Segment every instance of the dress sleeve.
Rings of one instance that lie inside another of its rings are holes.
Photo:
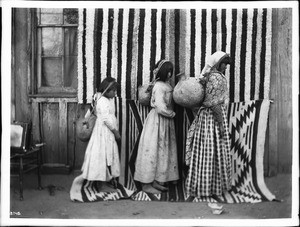
[[[217,73],[212,73],[209,79],[210,79],[210,87],[209,85],[206,89],[208,90],[206,91],[211,97],[211,108],[216,121],[220,123],[222,123],[223,120],[222,115],[222,111],[221,104],[225,103],[224,102],[224,98],[223,94],[224,92],[222,88],[223,84],[222,83],[222,78],[221,74]]]
[[[111,131],[115,129],[117,130],[117,121],[115,116],[112,110],[113,110],[112,106],[111,106],[112,104],[109,100],[103,97],[98,100],[96,105],[97,107],[97,116],[101,117],[104,123]]]
[[[157,84],[153,89],[152,94],[154,101],[154,108],[156,108],[157,112],[162,115],[166,117],[172,118],[175,116],[175,112],[170,108],[168,108],[169,103],[170,104],[172,96],[172,91],[167,91],[169,90],[164,89],[164,87],[159,84]]]
[[[226,80],[222,75],[221,73],[212,72],[208,77],[208,78],[205,89],[205,99],[203,103],[204,106],[209,107],[214,106],[219,104],[223,104],[226,98],[227,92],[227,84]]]

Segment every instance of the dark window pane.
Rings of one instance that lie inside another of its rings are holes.
[[[39,91],[44,92],[49,92],[53,90],[53,92],[63,91],[72,92],[77,88],[77,54],[78,56],[77,37],[78,9],[73,9],[41,8],[38,17],[39,25],[49,25],[47,26],[39,26],[39,42],[40,48],[39,50],[41,62],[38,63],[41,70],[40,79],[42,89]],[[70,26],[63,26],[65,25],[72,25]]]
[[[59,56],[63,54],[62,34],[62,28],[43,28],[42,31],[42,55],[45,56]]]
[[[64,19],[64,23],[67,24],[78,24],[78,9],[64,9],[63,11]]]
[[[47,87],[62,87],[62,62],[61,58],[43,58],[42,65],[42,76],[41,85]]]
[[[65,49],[65,55],[68,56],[77,56],[77,28],[65,28],[65,32],[64,36],[65,42],[64,41]]]
[[[64,71],[64,87],[70,87],[77,88],[77,57],[65,57],[65,59],[64,64],[65,62]]]
[[[77,29],[75,28],[65,28],[65,33],[64,38],[65,40],[64,45],[65,49],[64,70],[64,86],[66,87],[70,87],[77,88]]]
[[[40,22],[42,25],[47,24],[61,24],[63,23],[62,18],[63,9],[49,8],[42,8],[41,11],[41,18]]]

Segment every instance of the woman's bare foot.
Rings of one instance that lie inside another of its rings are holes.
[[[156,181],[155,180],[152,184],[153,187],[161,191],[166,191],[169,189],[161,185]]]
[[[151,186],[151,184],[145,184],[142,186],[142,190],[148,193],[156,194],[160,194],[162,192],[158,190]]]

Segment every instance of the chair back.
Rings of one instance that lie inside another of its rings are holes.
[[[11,146],[11,151],[14,152],[20,153],[21,152],[25,152],[29,149],[31,141],[31,124],[26,122],[13,122],[11,125],[10,141],[11,143],[10,148]]]

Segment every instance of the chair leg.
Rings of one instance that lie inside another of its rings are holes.
[[[42,190],[41,181],[41,155],[39,150],[37,153],[37,162],[38,168],[37,166],[38,176],[38,189],[41,190]]]
[[[20,194],[20,199],[22,202],[23,198],[23,159],[21,156],[19,159],[19,166],[20,164],[19,168],[20,166],[19,171],[19,178]]]

